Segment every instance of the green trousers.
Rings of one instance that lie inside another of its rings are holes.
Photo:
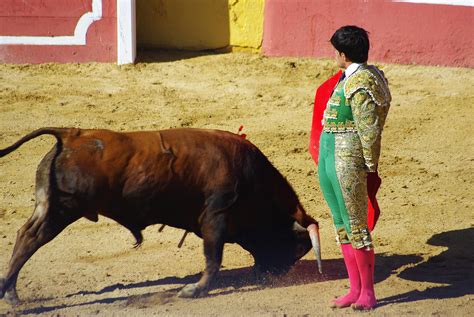
[[[325,199],[329,206],[337,233],[338,240],[342,244],[350,243],[348,237],[341,238],[345,236],[344,231],[348,234],[351,233],[348,210],[347,211],[341,189],[336,172],[335,161],[335,134],[323,132],[320,139],[318,165],[318,172],[321,190]]]

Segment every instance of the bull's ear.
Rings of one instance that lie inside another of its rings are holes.
[[[307,229],[302,226],[297,222],[295,221],[293,224],[293,230],[296,232],[302,233],[306,233],[308,232]]]

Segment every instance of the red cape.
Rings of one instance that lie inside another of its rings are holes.
[[[322,129],[322,123],[323,113],[334,88],[337,84],[342,73],[342,71],[340,71],[330,78],[317,88],[314,104],[311,133],[309,147],[309,151],[317,166],[318,163],[319,145],[320,136]],[[368,197],[368,204],[367,221],[370,232],[373,230],[380,214],[380,209],[376,198],[376,194],[381,184],[381,180],[377,173],[368,173],[367,181]]]

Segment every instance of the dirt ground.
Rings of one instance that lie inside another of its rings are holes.
[[[19,294],[24,302],[14,309],[0,299],[0,314],[74,316],[78,315],[255,316],[306,316],[359,314],[348,309],[332,311],[327,305],[332,298],[345,292],[348,286],[340,253],[335,241],[329,212],[319,189],[315,167],[307,150],[315,88],[327,77],[337,70],[333,61],[307,58],[270,58],[244,53],[222,54],[157,52],[141,54],[141,61],[135,65],[91,64],[0,65],[0,148],[6,147],[30,131],[45,126],[104,128],[122,131],[163,129],[173,127],[217,128],[236,132],[241,123],[249,139],[263,151],[294,187],[307,211],[320,221],[324,275],[317,274],[314,255],[310,252],[284,276],[259,284],[252,279],[252,257],[237,245],[226,245],[222,270],[216,286],[206,298],[182,299],[175,296],[183,285],[197,281],[204,266],[201,239],[189,234],[181,250],[176,248],[183,231],[167,227],[159,234],[157,225],[144,230],[145,241],[140,249],[132,249],[134,239],[126,229],[104,218],[97,223],[81,220],[71,225],[54,240],[39,250],[23,268],[18,283]],[[378,308],[364,315],[467,316],[474,316],[474,227],[472,190],[474,177],[474,69],[387,65],[380,65],[390,81],[393,101],[384,133],[380,172],[384,182],[378,195],[383,214],[373,234],[376,245],[376,291],[379,302]],[[45,136],[29,142],[8,156],[0,159],[0,271],[5,273],[17,231],[30,215],[34,205],[34,183],[36,166],[55,142],[53,137]]]

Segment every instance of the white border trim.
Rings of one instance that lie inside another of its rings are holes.
[[[72,36],[0,36],[0,45],[86,45],[86,35],[88,30],[92,23],[101,19],[102,17],[102,0],[92,0],[92,12],[88,12],[81,16],[75,28],[74,35]]]
[[[134,63],[136,55],[136,0],[117,0],[117,65]]]
[[[474,7],[474,0],[430,0],[393,0],[393,2],[402,2],[413,3],[434,4],[444,5],[463,6],[467,6]]]

